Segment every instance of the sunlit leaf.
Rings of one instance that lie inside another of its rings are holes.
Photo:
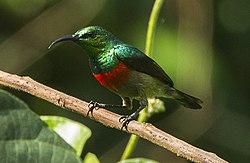
[[[86,163],[100,163],[100,162],[96,156],[95,154],[88,152],[90,153],[87,153],[85,157],[83,162]]]
[[[159,162],[154,160],[143,158],[134,158],[130,159],[124,160],[117,162],[120,163],[159,163]]]
[[[44,121],[56,132],[69,144],[77,151],[77,155],[80,156],[82,152],[82,150],[86,142],[91,135],[91,130],[87,127],[82,124],[63,117],[55,116],[40,116],[40,118]]]

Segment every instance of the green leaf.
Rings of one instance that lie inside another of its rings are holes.
[[[33,163],[40,162],[47,162],[60,163],[64,162],[77,163],[81,162],[81,159],[75,154],[75,150],[69,145],[59,136],[42,121],[40,119],[37,115],[30,110],[26,104],[17,98],[10,94],[0,89],[0,124],[1,128],[0,133],[0,152],[1,150],[0,159],[1,162],[6,162],[10,163],[15,162]]]
[[[55,116],[40,116],[40,118],[44,121],[58,134],[69,144],[75,149],[78,156],[80,156],[82,152],[84,146],[86,142],[91,135],[91,130],[87,127],[82,124],[63,117]]]
[[[133,159],[128,159],[117,162],[119,163],[159,163],[159,162],[154,160],[143,158],[131,158]]]
[[[95,154],[88,152],[90,153],[87,153],[85,157],[83,162],[86,163],[100,163],[100,162],[96,156]]]

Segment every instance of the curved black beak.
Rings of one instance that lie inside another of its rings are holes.
[[[70,41],[74,41],[78,40],[78,37],[75,35],[66,35],[64,36],[63,36],[60,38],[54,41],[49,45],[48,49],[49,49],[54,45],[60,42],[70,40]]]

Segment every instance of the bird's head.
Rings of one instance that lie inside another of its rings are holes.
[[[51,43],[52,44],[48,47],[50,48],[54,45],[60,42],[69,40],[74,42],[81,46],[83,48],[88,52],[90,56],[94,56],[98,55],[104,51],[106,49],[110,47],[118,41],[119,40],[116,40],[115,36],[106,30],[101,27],[97,26],[90,26],[81,29],[71,35],[65,35]]]

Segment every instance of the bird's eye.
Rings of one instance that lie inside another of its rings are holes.
[[[86,33],[81,36],[81,38],[85,38],[83,39],[90,38],[94,38],[96,35],[96,33],[92,32],[88,32],[90,33]]]

